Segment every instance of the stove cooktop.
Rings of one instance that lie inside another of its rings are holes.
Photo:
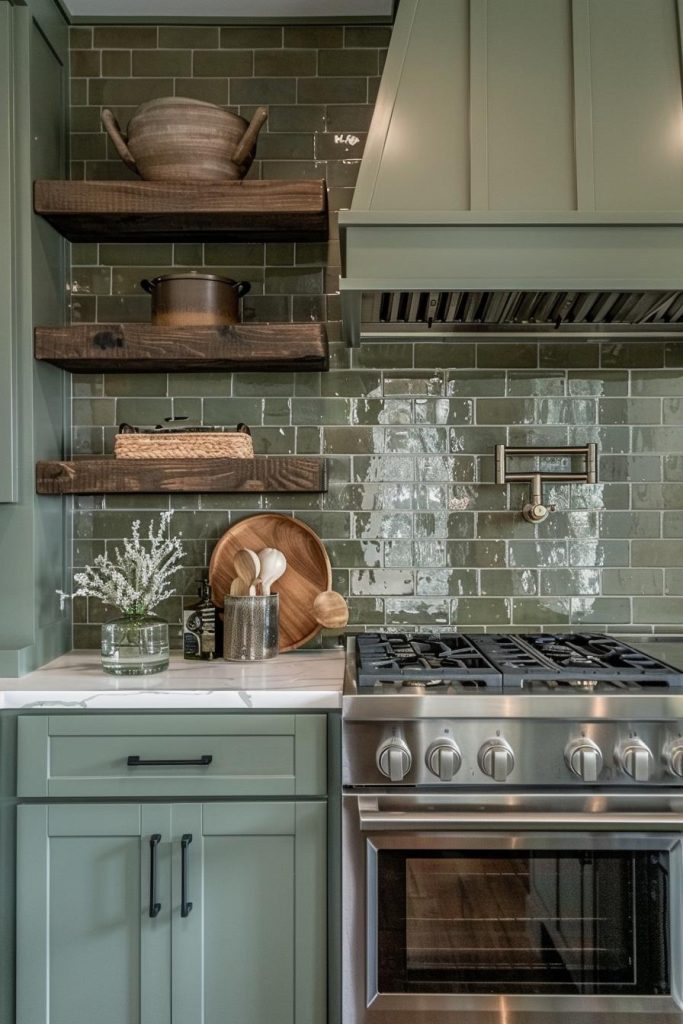
[[[542,692],[632,693],[636,691],[683,690],[683,672],[610,636],[589,633],[537,634],[453,634],[364,633],[356,636],[356,678],[359,691],[396,692],[464,693],[513,691]]]

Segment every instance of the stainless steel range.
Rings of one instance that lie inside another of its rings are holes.
[[[683,673],[650,652],[657,644],[635,646],[599,634],[377,634],[349,638],[343,704],[343,1024],[646,1024],[683,1024]]]

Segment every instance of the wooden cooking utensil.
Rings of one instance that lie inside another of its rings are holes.
[[[263,595],[270,595],[272,584],[283,575],[287,567],[287,563],[285,557],[280,550],[272,548],[263,548],[258,553],[261,567],[260,579]]]
[[[349,616],[348,604],[342,595],[331,590],[326,590],[318,595],[313,602],[313,614],[319,624],[326,628],[342,628],[346,626]]]
[[[236,575],[243,583],[246,587],[247,594],[255,594],[255,582],[260,575],[261,569],[260,560],[254,551],[250,549],[244,548],[236,552],[234,558],[234,567]]]
[[[233,561],[237,551],[245,547],[257,552],[267,547],[279,549],[286,558],[287,567],[282,577],[272,584],[272,592],[279,594],[280,651],[293,650],[305,644],[318,634],[321,628],[313,613],[313,603],[320,592],[328,590],[332,583],[332,571],[328,555],[321,540],[314,531],[303,522],[278,513],[263,513],[247,517],[234,524],[219,540],[211,556],[209,571],[214,603],[221,607],[235,575]]]
[[[230,586],[230,596],[247,596],[249,593],[249,588],[240,577],[235,577]]]

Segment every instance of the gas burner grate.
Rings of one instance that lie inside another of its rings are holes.
[[[601,634],[579,633],[555,634],[441,634],[369,633],[356,636],[357,685],[362,689],[372,688],[376,692],[432,693],[436,694],[499,691],[503,689],[588,694],[683,689],[683,674],[672,667],[614,638]]]
[[[446,681],[450,683],[460,683],[480,689],[502,689],[501,675],[472,643],[466,634],[360,634],[356,639],[358,686],[363,687],[398,683],[415,692],[417,686],[435,690]]]

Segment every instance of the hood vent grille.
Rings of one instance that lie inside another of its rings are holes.
[[[462,328],[475,329],[520,327],[543,330],[574,327],[579,330],[646,325],[681,325],[683,321],[683,291],[384,291],[363,293],[361,314],[363,323],[380,331],[404,329],[410,325],[421,325],[455,331]]]

